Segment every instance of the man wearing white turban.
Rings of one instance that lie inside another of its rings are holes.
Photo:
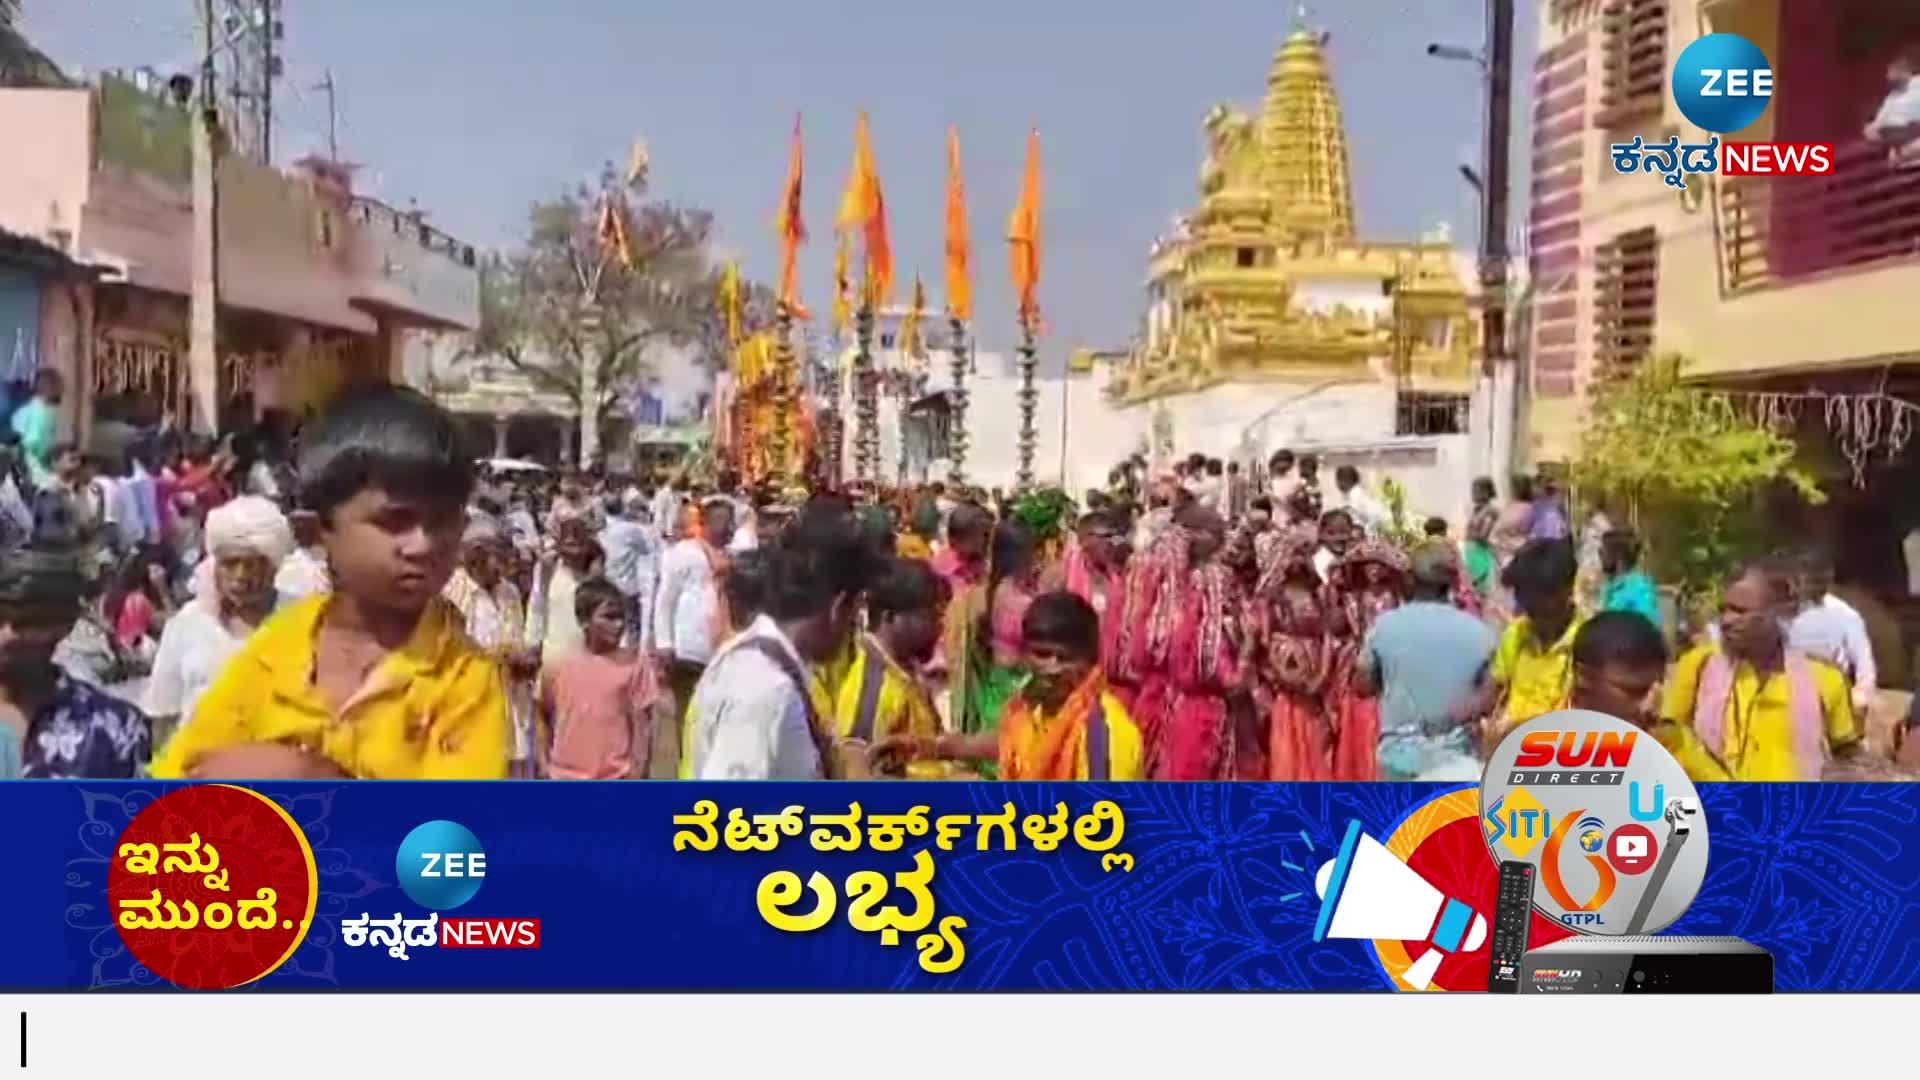
[[[145,710],[158,721],[189,721],[196,703],[230,658],[276,606],[275,572],[297,546],[289,522],[274,501],[258,496],[242,496],[209,511],[204,527],[206,557],[195,574],[193,599],[165,626],[146,691]]]

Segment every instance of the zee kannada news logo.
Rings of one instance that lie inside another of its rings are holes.
[[[542,936],[539,918],[442,917],[439,912],[463,906],[477,895],[487,875],[489,859],[474,833],[454,821],[436,820],[415,827],[397,849],[395,868],[401,889],[416,903],[433,911],[424,918],[408,919],[399,913],[376,921],[368,914],[341,921],[342,943],[349,947],[385,946],[390,957],[406,961],[409,948],[540,948]]]
[[[1682,145],[1676,133],[1664,143],[1649,144],[1637,134],[1632,142],[1612,144],[1615,169],[1619,173],[1659,172],[1667,185],[1684,190],[1686,175],[1719,173],[1730,177],[1831,175],[1835,148],[1829,143],[1754,141],[1722,141],[1722,137],[1748,128],[1764,116],[1776,89],[1775,73],[1763,51],[1746,38],[1731,33],[1715,33],[1699,38],[1681,52],[1672,72],[1671,87],[1676,106],[1688,122],[1712,134],[1706,143]]]

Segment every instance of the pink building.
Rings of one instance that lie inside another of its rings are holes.
[[[189,412],[188,302],[192,281],[191,112],[126,80],[109,77],[86,89],[0,89],[0,128],[12,150],[0,175],[0,229],[43,240],[101,271],[97,280],[42,281],[36,303],[41,314],[32,357],[0,356],[14,368],[53,367],[69,378],[68,423],[84,437],[98,418],[140,425]],[[426,225],[421,214],[400,212],[353,193],[351,168],[309,158],[283,173],[228,154],[218,162],[221,293],[218,390],[222,431],[277,411],[295,419],[353,382],[397,380],[406,340],[416,334],[473,328],[479,314],[473,249]]]

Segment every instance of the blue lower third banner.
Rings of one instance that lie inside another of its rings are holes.
[[[0,991],[159,989],[617,991],[1034,991],[1362,991],[1487,989],[1500,860],[1530,859],[1563,912],[1613,912],[1606,900],[1656,861],[1660,825],[1509,809],[1483,814],[1477,789],[1441,785],[436,783],[201,785],[29,782],[2,784]],[[1669,934],[1737,935],[1773,954],[1775,987],[1790,991],[1920,990],[1920,787],[1906,784],[1703,785],[1707,873]],[[1620,933],[1600,916],[1535,913],[1527,943],[1536,947],[1583,932]]]

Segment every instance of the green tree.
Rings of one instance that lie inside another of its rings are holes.
[[[646,179],[627,180],[608,164],[595,186],[583,185],[531,208],[526,236],[516,250],[489,258],[480,269],[480,323],[465,358],[495,357],[526,376],[537,388],[563,395],[579,410],[582,449],[590,454],[598,448],[600,427],[648,376],[650,350],[664,345],[694,349],[710,368],[716,362],[708,353],[724,346],[725,329],[717,303],[718,272],[709,254],[713,216],[703,210],[646,198]],[[626,258],[604,233],[610,207],[626,237]]]
[[[1582,500],[1605,507],[1640,533],[1647,568],[1660,581],[1679,586],[1684,603],[1716,594],[1726,575],[1743,559],[1767,553],[1771,547],[1766,520],[1766,497],[1782,488],[1815,505],[1825,499],[1813,475],[1795,463],[1797,448],[1792,440],[1739,413],[1726,397],[1683,382],[1684,357],[1672,353],[1649,361],[1633,376],[1597,388],[1571,477]]]

